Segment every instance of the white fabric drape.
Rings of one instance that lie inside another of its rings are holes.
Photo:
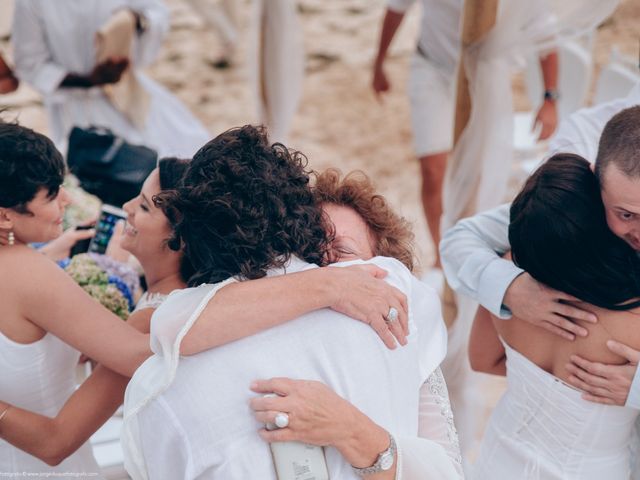
[[[474,211],[481,211],[500,204],[504,199],[513,154],[512,147],[513,127],[512,123],[513,107],[510,78],[511,70],[521,55],[533,52],[543,52],[553,48],[559,38],[579,35],[594,28],[613,12],[619,0],[539,0],[534,2],[521,0],[501,0],[496,24],[484,39],[463,53],[463,59],[469,83],[472,106],[470,119],[453,152],[455,159],[447,173],[443,201],[444,207],[443,230],[449,228],[466,213],[465,209],[471,202]]]
[[[553,48],[559,40],[583,34],[593,29],[613,12],[619,0],[499,0],[496,23],[484,39],[463,52],[462,58],[468,80],[472,106],[469,120],[452,153],[446,175],[443,196],[442,232],[449,230],[461,217],[496,206],[504,201],[513,155],[513,107],[510,72],[524,54],[543,54]],[[466,448],[476,436],[477,399],[473,398],[473,385],[477,380],[471,371],[467,356],[467,347],[470,328],[477,306],[473,300],[456,295],[457,316],[449,332],[448,356],[442,367],[450,387],[451,399],[463,444]]]
[[[297,14],[295,0],[256,0],[255,5],[253,34],[255,35],[253,43],[252,82],[258,109],[258,119],[268,127],[271,141],[286,143],[294,116],[300,100],[304,75],[304,52],[301,26]]]

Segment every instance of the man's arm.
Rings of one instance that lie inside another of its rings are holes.
[[[627,359],[628,363],[621,365],[612,365],[589,361],[578,355],[571,356],[572,363],[567,365],[567,370],[573,375],[567,380],[570,384],[584,391],[583,399],[594,402],[611,405],[627,406],[633,408],[640,409],[640,371],[637,367],[640,360],[640,352],[614,340],[608,340],[607,347],[615,354]]]
[[[376,95],[379,95],[390,90],[390,86],[383,67],[388,49],[403,19],[405,10],[413,2],[412,1],[391,2],[386,11],[380,35],[378,50],[374,64],[372,87]]]
[[[543,103],[537,113],[534,124],[534,128],[539,125],[541,128],[538,140],[546,140],[553,134],[556,129],[558,118],[556,100],[553,96],[549,97],[545,96]],[[558,55],[555,50],[547,55],[540,58],[540,65],[544,84],[545,92],[557,92],[558,62]]]
[[[499,257],[510,249],[508,238],[509,212],[509,205],[504,205],[459,222],[445,234],[439,246],[445,275],[452,289],[461,294],[471,297],[496,316],[503,319],[510,318],[512,313],[517,317],[571,340],[577,335],[584,336],[588,334],[587,330],[567,319],[570,318],[579,319],[594,323],[597,319],[594,314],[581,310],[566,303],[577,300],[573,297],[550,288],[538,282],[511,262]]]
[[[501,318],[510,318],[511,313],[503,304],[505,293],[513,280],[524,272],[510,261],[501,258],[510,248],[508,237],[509,215],[509,203],[460,221],[444,234],[440,246],[443,269],[448,282],[452,289],[477,301],[495,315]]]

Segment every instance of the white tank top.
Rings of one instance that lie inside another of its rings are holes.
[[[22,344],[13,341],[0,332],[0,399],[21,408],[52,417],[56,415],[74,390],[76,385],[75,370],[80,353],[50,333],[34,343]],[[67,472],[75,478],[83,478],[100,479],[99,469],[88,442],[59,465],[52,467],[0,439],[0,472],[59,473]]]

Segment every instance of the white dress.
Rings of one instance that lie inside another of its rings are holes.
[[[44,415],[54,417],[74,391],[76,384],[75,372],[80,353],[49,332],[40,340],[27,344],[15,343],[0,332],[0,398],[12,405]],[[69,478],[61,473],[78,478],[101,479],[100,471],[88,442],[54,468],[0,439],[0,475],[18,472],[18,476],[33,474],[62,478]]]
[[[581,398],[581,392],[569,386],[505,344],[507,359],[507,390],[494,410],[487,427],[477,462],[474,466],[472,478],[480,480],[490,479],[495,480],[628,480],[630,473],[630,442],[638,410],[624,407],[610,406],[587,402]]]
[[[13,27],[13,41],[17,76],[38,90],[43,96],[48,115],[51,138],[61,150],[65,151],[68,134],[74,125],[85,127],[92,125],[107,127],[131,143],[145,145],[157,150],[160,156],[190,157],[212,137],[202,125],[185,107],[181,102],[164,88],[139,71],[155,59],[169,26],[169,16],[166,8],[160,0],[21,0],[16,3]],[[135,41],[132,61],[137,79],[150,96],[151,101],[146,123],[143,129],[137,129],[113,106],[99,87],[87,89],[58,87],[68,73],[88,74],[95,65],[95,34],[117,9],[129,8],[144,15],[148,23],[147,30]]]

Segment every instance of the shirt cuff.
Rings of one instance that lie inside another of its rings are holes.
[[[631,408],[640,409],[640,367],[636,371],[625,405],[626,406]]]
[[[60,86],[60,85],[67,75],[67,71],[60,66],[52,63],[49,63],[42,66],[39,70],[33,81],[33,86],[44,95],[52,95]]]
[[[511,318],[512,313],[503,303],[504,298],[506,291],[515,278],[525,272],[512,262],[504,259],[494,259],[484,270],[480,278],[478,289],[478,302],[487,309],[494,315],[502,319],[507,319]]]

